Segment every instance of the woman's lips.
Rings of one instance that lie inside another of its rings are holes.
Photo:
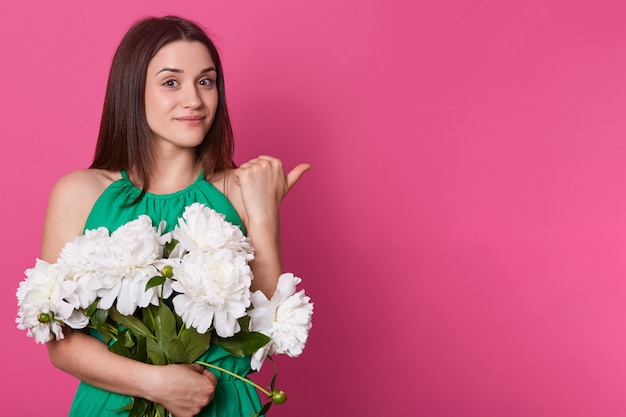
[[[206,116],[202,116],[199,115],[195,116],[185,116],[176,118],[174,119],[185,124],[189,126],[194,126],[203,125],[206,118]]]

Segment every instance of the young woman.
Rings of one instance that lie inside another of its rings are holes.
[[[185,207],[195,202],[200,202],[224,214],[227,220],[243,227],[255,247],[253,290],[260,289],[270,297],[282,272],[279,236],[279,203],[310,165],[302,163],[286,174],[279,159],[263,155],[236,167],[233,161],[233,139],[226,103],[222,66],[215,46],[200,27],[190,21],[172,16],[139,20],[123,37],[112,62],[94,160],[89,169],[72,172],[59,179],[51,192],[44,228],[41,258],[55,263],[63,246],[86,230],[104,226],[112,231],[142,214],[150,215],[155,225],[165,219],[169,231],[173,228]],[[118,411],[130,402],[130,397],[141,397],[161,404],[175,416],[246,416],[257,413],[261,406],[258,396],[250,386],[226,375],[215,374],[197,365],[149,365],[111,353],[97,335],[65,329],[65,339],[47,343],[49,355],[53,365],[81,379],[70,413],[71,416],[127,416],[129,411]],[[250,372],[250,359],[230,356],[218,346],[212,346],[201,359],[245,375]]]

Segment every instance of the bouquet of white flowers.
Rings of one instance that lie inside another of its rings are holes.
[[[88,231],[65,245],[56,264],[37,259],[34,267],[25,271],[26,278],[21,282],[17,291],[18,307],[17,324],[39,343],[62,339],[65,326],[75,329],[94,329],[100,332],[112,352],[151,364],[196,363],[225,372],[254,386],[270,398],[258,415],[266,414],[272,403],[283,403],[286,398],[284,392],[274,389],[275,376],[268,390],[228,370],[196,360],[214,343],[235,356],[252,355],[251,369],[259,370],[265,358],[273,354],[300,355],[305,345],[311,325],[313,305],[303,291],[295,291],[301,279],[290,273],[281,274],[275,295],[269,301],[261,291],[251,292],[252,272],[248,264],[254,257],[254,250],[249,238],[245,237],[238,227],[226,221],[223,215],[199,203],[187,207],[172,232],[163,234],[164,222],[155,228],[150,218],[144,215],[123,225],[112,233],[104,227]],[[163,406],[135,397],[128,407],[131,416],[166,415]]]

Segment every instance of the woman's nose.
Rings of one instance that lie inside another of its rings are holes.
[[[188,108],[196,108],[201,107],[202,101],[199,95],[195,86],[189,86],[184,90],[184,94],[182,99],[182,103],[183,107]]]

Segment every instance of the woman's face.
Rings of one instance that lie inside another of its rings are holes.
[[[215,65],[206,47],[199,42],[177,41],[166,45],[159,50],[149,63],[147,70],[145,93],[145,106],[147,122],[157,147],[174,148],[187,148],[199,146],[208,131],[214,119],[218,101],[218,92],[216,84],[217,75]]]

